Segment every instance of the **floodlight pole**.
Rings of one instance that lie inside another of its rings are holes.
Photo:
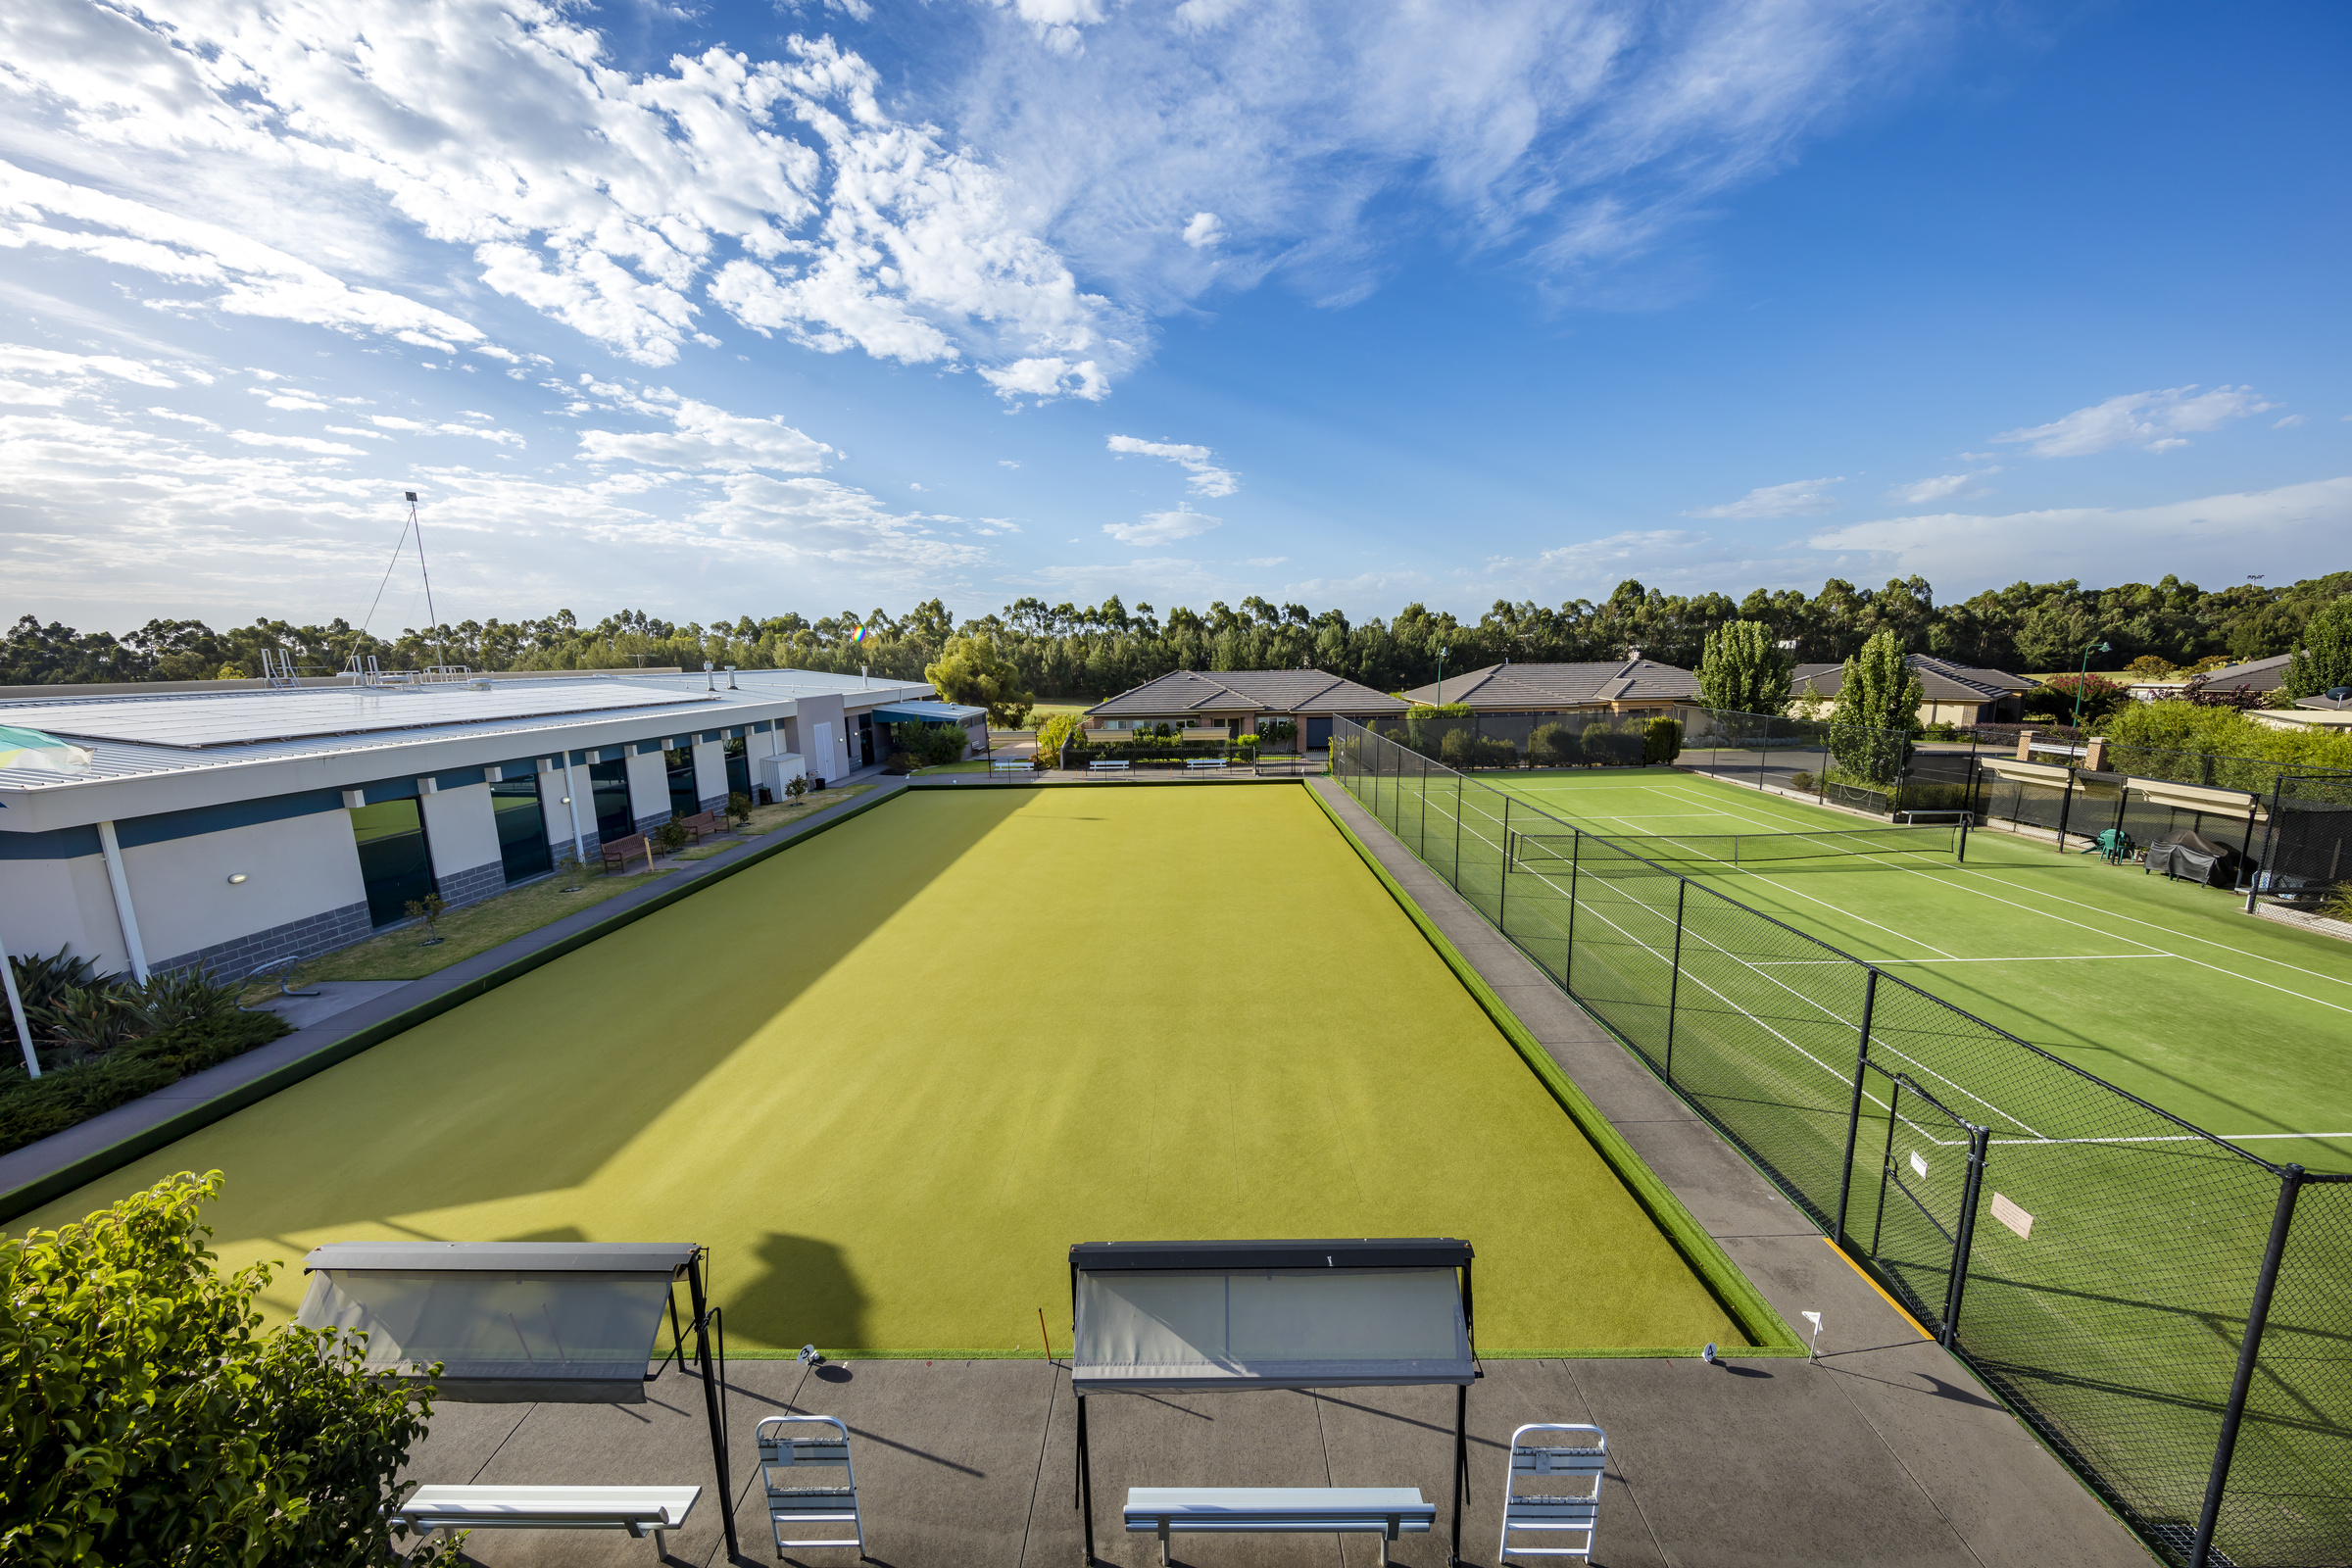
[[[2080,728],[2083,691],[2087,674],[2087,660],[2090,652],[2111,652],[2111,646],[2104,641],[2086,646],[2083,652],[2077,687],[2072,727]]]
[[[740,1554],[733,1496],[728,1472],[725,1431],[710,1338],[710,1311],[707,1304],[702,1260],[708,1250],[697,1246],[687,1265],[690,1304],[697,1333],[697,1353],[701,1363],[706,1408],[710,1432],[721,1518],[730,1560]]]

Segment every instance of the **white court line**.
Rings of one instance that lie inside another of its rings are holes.
[[[1863,960],[1880,967],[1923,964],[2046,962],[2073,962],[2114,959],[2156,959],[2176,956],[2170,954],[2152,953],[2065,956],[1901,958]],[[1856,961],[1848,959],[1825,959],[1821,960],[1758,960],[1759,965],[1815,965]]]
[[[2257,960],[2282,968],[2292,973],[2352,987],[2352,980],[2340,975],[2308,969],[2260,952],[2234,946],[2223,941],[2166,927],[2154,921],[2108,910],[2082,901],[2037,890],[2038,896],[2053,902],[2100,913],[2115,921],[2139,926],[2192,942],[2219,948],[2236,957]],[[2235,972],[2167,949],[2140,940],[2140,945],[2179,958],[2182,961],[2218,970],[2228,975]],[[1931,878],[1948,886],[1979,894],[1984,897],[1995,897],[1978,888],[1964,884],[1944,882],[1939,878]],[[2050,914],[2051,918],[2075,924],[2083,929],[2096,930],[2100,928],[2068,921],[2062,916]],[[2300,996],[2305,994],[2284,987],[2269,986],[2270,989],[2279,990],[2289,995]],[[1919,867],[1909,866],[1896,867],[1922,876],[1928,874]],[[2028,908],[2029,912],[2047,913],[2022,905],[2012,905],[2017,907]],[[2254,980],[2254,984],[2268,986],[2268,982]],[[2321,1005],[2334,1007],[2336,1004],[2321,1002]],[[2138,941],[2119,935],[2118,940]],[[2335,1010],[2352,1011],[2352,1008],[2336,1007]],[[1996,899],[1996,902],[2009,903],[2012,901]],[[2252,979],[2239,974],[2237,978]]]

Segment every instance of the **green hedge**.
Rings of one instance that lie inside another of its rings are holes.
[[[292,1032],[283,1019],[272,1013],[236,1011],[220,1017],[194,1021],[131,1042],[99,1058],[50,1070],[37,1080],[17,1075],[0,1087],[0,1153],[14,1151]]]

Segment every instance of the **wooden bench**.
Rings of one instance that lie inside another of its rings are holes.
[[[1163,1566],[1167,1563],[1170,1534],[1357,1533],[1381,1536],[1381,1563],[1388,1564],[1389,1544],[1404,1533],[1430,1533],[1437,1509],[1411,1488],[1131,1488],[1123,1514],[1128,1533],[1156,1533]]]
[[[692,842],[699,844],[703,836],[728,831],[724,811],[714,809],[701,812],[680,819]]]
[[[652,846],[649,840],[644,834],[635,834],[621,839],[603,843],[601,849],[604,864],[608,871],[617,870],[629,860],[642,854],[645,858],[649,873],[654,869]]]
[[[624,1530],[639,1540],[651,1532],[660,1555],[666,1557],[665,1533],[683,1528],[703,1489],[698,1486],[657,1487],[529,1486],[423,1486],[395,1510],[394,1518],[423,1532],[503,1528]]]
[[[1089,771],[1123,771],[1130,770],[1131,763],[1126,760],[1095,760],[1089,762]]]

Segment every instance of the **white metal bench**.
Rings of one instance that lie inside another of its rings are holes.
[[[1130,770],[1130,762],[1124,760],[1096,760],[1089,762],[1089,771]]]
[[[1606,1460],[1606,1438],[1601,1428],[1587,1424],[1529,1424],[1514,1431],[1504,1499],[1503,1525],[1498,1545],[1498,1562],[1514,1556],[1573,1556],[1590,1563],[1595,1544],[1599,1491]],[[1513,1532],[1563,1533],[1582,1537],[1580,1545],[1511,1544]],[[1588,1434],[1591,1443],[1547,1447],[1528,1441],[1530,1434]]]
[[[779,1558],[791,1547],[856,1546],[860,1562],[866,1557],[847,1428],[841,1421],[820,1415],[767,1417],[759,1423],[756,1436],[770,1520]],[[787,1538],[786,1528],[817,1525],[848,1526],[853,1534],[802,1539]],[[798,1437],[787,1429],[798,1425],[808,1435]]]
[[[1028,759],[992,759],[990,770],[992,774],[1002,772],[1025,772],[1034,771],[1033,761]]]
[[[699,1486],[644,1487],[454,1485],[421,1487],[396,1509],[395,1518],[421,1532],[514,1528],[547,1529],[621,1529],[640,1539],[651,1533],[660,1555],[666,1556],[665,1533],[683,1528],[702,1491]]]
[[[1129,1491],[1123,1515],[1128,1533],[1156,1533],[1162,1565],[1167,1564],[1170,1534],[1348,1533],[1380,1535],[1382,1564],[1388,1564],[1389,1544],[1404,1533],[1429,1533],[1437,1510],[1413,1488],[1136,1488]]]
[[[1219,769],[1225,768],[1226,764],[1222,759],[1191,759],[1186,761],[1187,769],[1214,768]]]

